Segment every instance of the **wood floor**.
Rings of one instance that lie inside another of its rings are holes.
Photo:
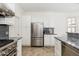
[[[25,56],[54,56],[54,47],[23,47],[22,51],[22,55]]]

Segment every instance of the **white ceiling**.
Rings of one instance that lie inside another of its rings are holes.
[[[79,12],[79,4],[77,3],[19,3],[18,5],[23,9],[24,9],[25,12],[30,12],[35,11],[39,12],[40,11],[48,11],[61,12]]]

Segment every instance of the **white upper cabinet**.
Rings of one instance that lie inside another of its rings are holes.
[[[31,22],[40,22],[44,23],[44,16],[40,15],[34,15],[32,16],[31,17]]]

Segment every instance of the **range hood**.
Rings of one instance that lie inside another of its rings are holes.
[[[11,16],[9,17],[15,16],[15,14],[12,10],[0,8],[0,17],[8,17]]]

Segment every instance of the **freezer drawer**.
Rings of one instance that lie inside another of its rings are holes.
[[[44,46],[44,43],[43,38],[32,38],[31,42],[31,46]]]

